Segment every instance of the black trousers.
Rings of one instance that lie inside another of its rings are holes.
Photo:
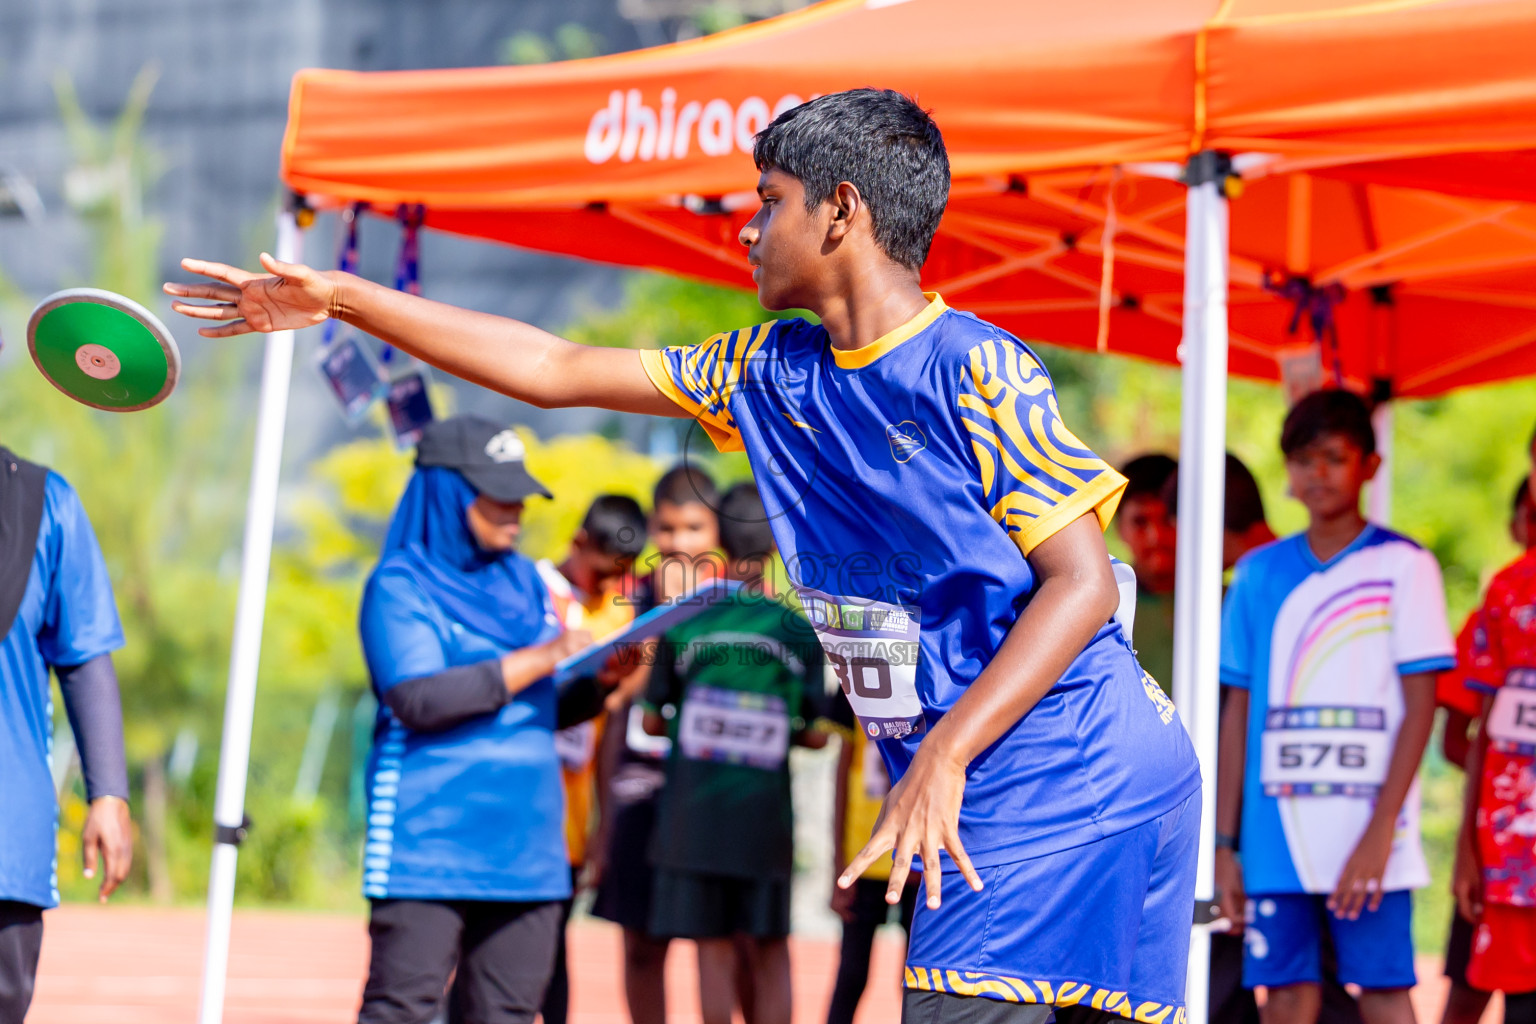
[[[571,871],[573,897],[560,902],[561,914],[553,971],[542,1005],[543,1024],[566,1024],[569,1012],[570,990],[567,931],[578,886],[581,868],[573,865]]]
[[[839,964],[835,984],[828,1011],[827,1024],[853,1024],[856,1010],[867,985],[873,944],[878,928],[887,921],[891,907],[885,901],[887,881],[861,878],[853,884],[852,919],[843,921]],[[899,904],[900,922],[903,930],[910,931],[920,886],[908,885]]]
[[[19,1024],[25,1017],[32,999],[43,933],[42,909],[32,904],[0,900],[0,1023]]]
[[[457,1024],[533,1024],[552,972],[561,919],[561,904],[557,901],[531,903],[455,901],[374,900],[368,927],[372,944],[369,973],[358,1018],[360,1024],[429,1024],[434,1018],[450,979],[449,1019]]]

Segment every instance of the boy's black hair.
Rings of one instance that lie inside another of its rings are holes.
[[[727,556],[734,561],[767,557],[773,549],[774,542],[767,515],[758,489],[753,483],[742,483],[734,486],[725,494],[721,502],[719,532],[721,545]]]
[[[1512,516],[1518,516],[1522,505],[1530,501],[1529,477],[1522,477],[1512,497],[1511,510]]]
[[[629,496],[606,494],[595,498],[587,510],[581,526],[589,542],[605,555],[617,558],[632,559],[638,556],[646,544],[647,530],[646,517],[638,502]]]
[[[1288,457],[1329,434],[1340,435],[1354,443],[1366,458],[1376,452],[1376,441],[1369,408],[1361,397],[1353,392],[1341,389],[1328,389],[1311,393],[1298,401],[1285,418],[1280,440],[1281,452]]]
[[[653,493],[653,509],[660,504],[686,505],[697,502],[704,504],[717,513],[721,502],[719,492],[714,480],[703,470],[696,466],[684,463],[673,467],[658,480]]]
[[[1241,534],[1254,525],[1267,521],[1261,493],[1256,481],[1246,465],[1236,456],[1229,452],[1225,459],[1224,513],[1223,520],[1224,529]],[[1170,515],[1177,515],[1178,477],[1176,473],[1164,483],[1162,495]]]
[[[1140,497],[1152,497],[1164,500],[1164,486],[1177,471],[1178,465],[1176,460],[1164,453],[1149,453],[1134,458],[1124,464],[1119,471],[1127,478],[1128,483],[1121,500],[1126,501]]]
[[[823,95],[785,111],[755,137],[752,157],[759,171],[779,169],[803,183],[807,209],[814,211],[820,203],[832,197],[841,181],[854,185],[869,208],[876,244],[896,263],[916,270],[923,265],[946,205],[950,187],[950,168],[943,139],[934,119],[913,100],[896,91],[865,88]]]
[[[1262,496],[1256,480],[1246,465],[1236,456],[1229,452],[1226,456],[1224,513],[1224,528],[1235,533],[1241,533],[1253,526],[1265,522],[1266,518]]]

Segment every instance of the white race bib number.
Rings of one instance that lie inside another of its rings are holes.
[[[1381,708],[1325,707],[1270,708],[1261,741],[1261,782],[1266,796],[1373,796],[1385,780],[1393,741],[1385,726],[1385,713]]]
[[[877,744],[871,741],[864,741],[863,746],[861,769],[863,788],[867,798],[874,800],[883,800],[889,792],[890,786],[889,775]]]
[[[678,731],[678,742],[683,756],[691,759],[741,764],[776,771],[785,763],[790,742],[790,722],[785,701],[777,695],[752,693],[696,685],[689,688],[683,702]]]
[[[1495,694],[1488,717],[1487,727],[1489,740],[1510,752],[1525,752],[1536,750],[1536,671],[1528,669],[1514,669],[1507,674],[1504,684]]]
[[[915,683],[920,653],[920,617],[918,608],[853,597],[836,597],[806,587],[798,590],[806,615],[820,639],[828,661],[863,730],[870,739],[898,738],[924,731],[925,721]]]
[[[596,727],[594,721],[587,721],[565,729],[557,730],[554,734],[554,744],[557,755],[564,768],[571,772],[579,772],[591,763],[595,750]]]

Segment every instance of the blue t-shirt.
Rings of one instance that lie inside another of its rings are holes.
[[[564,799],[553,735],[557,716],[554,684],[545,678],[524,690],[494,714],[484,714],[441,732],[415,732],[405,727],[381,701],[367,772],[369,807],[362,892],[369,898],[453,899],[524,901],[564,899],[572,892],[563,831]],[[416,581],[400,553],[383,559],[366,586],[361,613],[362,644],[377,696],[401,683],[503,656],[509,650],[449,618]],[[533,642],[545,642],[561,629],[546,588],[530,559],[518,557],[510,564],[536,598],[546,625]]]
[[[43,514],[26,590],[16,618],[0,646],[0,822],[0,898],[49,908],[58,905],[56,840],[58,809],[50,767],[53,712],[49,675],[50,666],[76,666],[123,647],[124,640],[107,569],[90,523],[76,493],[62,477],[50,472],[46,478]]]
[[[1404,715],[1401,675],[1454,668],[1454,645],[1447,623],[1440,570],[1433,555],[1406,537],[1368,524],[1357,538],[1326,563],[1317,560],[1304,534],[1273,542],[1241,558],[1223,606],[1221,683],[1250,690],[1240,846],[1246,890],[1257,894],[1333,892],[1341,870],[1370,821]],[[1424,886],[1430,881],[1419,839],[1419,789],[1415,780],[1401,810],[1383,885],[1388,891]]]
[[[824,328],[801,320],[779,321],[714,337],[702,345],[641,353],[656,387],[695,416],[719,447],[747,452],[789,574],[865,733],[878,741],[893,779],[900,779],[924,735],[989,664],[1037,586],[1026,557],[1036,546],[1089,511],[1107,525],[1125,482],[1063,425],[1049,377],[1033,353],[1014,337],[931,296],[931,304],[913,320],[865,349],[834,351]],[[1200,786],[1197,761],[1170,702],[1139,667],[1117,621],[1107,622],[1040,702],[970,766],[960,817],[960,841],[978,866],[1006,863],[1087,843],[1145,822],[1177,806]]]

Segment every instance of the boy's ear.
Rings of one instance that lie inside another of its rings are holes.
[[[844,181],[839,183],[829,200],[832,211],[832,217],[828,231],[829,240],[840,240],[849,234],[855,221],[866,207],[856,186],[849,182]]]
[[[1363,464],[1363,479],[1368,482],[1374,478],[1382,463],[1381,455],[1373,453],[1367,456]]]

